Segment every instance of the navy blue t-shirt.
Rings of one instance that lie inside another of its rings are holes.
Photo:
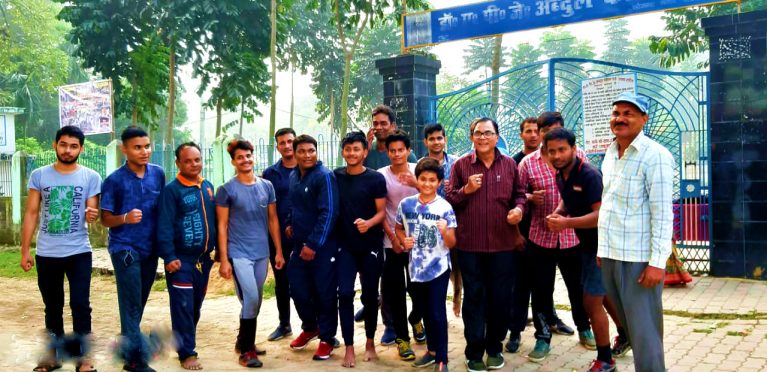
[[[287,225],[287,219],[290,213],[291,207],[291,202],[289,196],[289,183],[291,171],[297,171],[297,167],[291,168],[285,168],[281,159],[274,164],[262,172],[262,177],[271,182],[275,192],[278,218],[280,226],[282,247],[285,252],[289,252],[292,246],[292,241],[288,239],[285,233],[285,229]],[[270,249],[274,252],[273,242],[269,236]]]
[[[583,163],[577,156],[574,165],[567,180],[563,179],[561,171],[557,173],[557,186],[568,214],[570,217],[580,217],[591,213],[593,204],[601,201],[601,197],[603,189],[602,176],[600,170],[588,163]],[[584,250],[588,252],[596,252],[597,248],[598,229],[596,227],[587,229],[575,229],[576,234]]]
[[[380,173],[367,167],[363,173],[356,175],[349,175],[344,167],[334,170],[340,196],[340,214],[336,225],[340,244],[346,249],[369,249],[383,246],[383,228],[382,223],[371,228],[364,234],[360,233],[354,222],[357,218],[370,219],[377,213],[375,199],[386,197],[387,191],[385,177]]]

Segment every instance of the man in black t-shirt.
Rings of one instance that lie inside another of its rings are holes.
[[[621,328],[615,308],[606,296],[606,291],[602,282],[602,271],[596,255],[597,251],[597,225],[603,187],[601,172],[593,166],[580,160],[575,154],[575,135],[565,128],[557,128],[544,136],[545,147],[553,165],[557,170],[557,185],[561,198],[560,204],[552,214],[546,217],[546,223],[549,230],[556,232],[569,228],[574,229],[582,248],[582,267],[583,303],[592,325],[597,347],[597,357],[588,371],[613,371],[616,363],[612,357],[609,339],[609,325],[605,309],[610,313],[620,332]]]
[[[343,338],[346,348],[343,367],[355,367],[355,356],[353,343],[354,325],[353,301],[355,294],[354,286],[357,273],[359,273],[362,287],[361,299],[364,307],[363,316],[365,324],[366,344],[364,360],[369,361],[377,358],[374,341],[377,319],[378,288],[384,260],[383,247],[383,230],[382,223],[385,216],[386,181],[382,173],[364,166],[363,162],[368,153],[368,144],[364,132],[349,132],[342,141],[342,155],[348,166],[334,170],[340,195],[340,213],[336,224],[339,240],[340,251],[338,255],[339,294],[339,314]]]

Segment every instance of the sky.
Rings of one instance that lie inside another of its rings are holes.
[[[205,113],[205,121],[201,127],[201,101],[196,92],[200,81],[191,76],[191,66],[183,66],[178,76],[186,90],[182,97],[188,106],[188,118],[187,127],[191,129],[194,139],[209,144],[215,135],[215,111],[209,109]],[[316,128],[316,114],[314,110],[316,99],[311,93],[310,84],[310,76],[297,74],[294,76],[295,106],[294,124],[297,132],[301,132],[310,125]],[[437,45],[430,50],[442,63],[441,71],[457,76],[463,75],[463,50],[469,45],[470,39]],[[661,17],[663,12],[658,12],[625,17],[630,31],[629,40],[664,34],[664,23]],[[604,21],[594,21],[562,26],[578,38],[590,41],[598,56],[604,49]],[[291,77],[289,72],[277,72],[277,103],[276,124],[277,128],[289,126],[290,94]],[[255,125],[245,125],[243,136],[249,139],[268,139],[269,108],[268,103],[258,107],[263,116],[255,118]],[[504,34],[503,45],[506,47],[525,42],[535,45],[547,28]],[[479,2],[470,0],[432,0],[433,9],[450,7]],[[222,122],[225,123],[239,119],[239,112],[224,113]],[[329,135],[329,129],[323,124],[324,135]],[[200,139],[201,128],[204,134],[204,140]],[[203,94],[203,98],[207,98],[209,94]],[[312,129],[312,133],[317,132],[317,129]]]

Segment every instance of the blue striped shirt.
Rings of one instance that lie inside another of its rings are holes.
[[[602,165],[604,187],[598,225],[598,256],[620,261],[635,262],[648,262],[652,267],[665,268],[665,263],[671,252],[673,224],[673,203],[674,158],[666,148],[640,133],[625,150],[623,157],[619,158],[618,143],[614,141],[607,150]]]

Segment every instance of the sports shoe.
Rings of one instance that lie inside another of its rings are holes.
[[[435,364],[434,372],[448,372],[448,367],[446,363],[442,362]]]
[[[594,336],[592,331],[589,329],[590,330],[583,331],[579,331],[579,340],[580,344],[584,346],[586,349],[591,350],[596,350],[596,344]]]
[[[417,324],[412,325],[412,327],[414,338],[417,344],[422,344],[426,342],[427,338],[425,333],[424,326],[422,322],[418,322]]]
[[[517,353],[519,350],[521,343],[521,335],[517,334],[511,334],[508,341],[505,346],[505,350],[508,352],[513,353]]]
[[[290,326],[284,326],[280,325],[268,336],[267,340],[270,341],[276,341],[282,339],[286,337],[292,336],[292,330]]]
[[[592,363],[587,372],[612,372],[616,371],[616,367],[615,360],[612,360],[610,364],[597,359],[595,359]]]
[[[332,347],[335,349],[338,348],[340,348],[341,344],[337,337],[333,337]]]
[[[148,366],[147,364],[143,363],[131,362],[133,363],[125,363],[123,366],[123,371],[130,372],[156,372],[156,370]]]
[[[316,331],[309,332],[305,331],[302,331],[297,338],[294,339],[290,344],[290,348],[294,350],[300,350],[304,349],[309,342],[317,338],[320,332]]]
[[[550,345],[543,340],[537,340],[533,350],[528,354],[528,359],[533,362],[539,363],[543,361],[550,352]]]
[[[332,345],[324,341],[320,341],[318,348],[313,356],[314,361],[315,360],[325,360],[329,359],[333,349]]]
[[[361,307],[354,315],[354,321],[358,323],[364,321],[364,307]]]
[[[422,357],[415,360],[412,364],[413,367],[420,368],[428,367],[436,362],[436,358],[435,355],[432,355],[427,351]]]
[[[502,353],[499,353],[495,355],[488,355],[487,360],[487,369],[490,370],[494,370],[503,368],[505,364],[504,360],[503,355]]]
[[[385,329],[380,341],[381,345],[387,346],[395,344],[396,340],[396,333],[394,329],[392,328],[385,328]]]
[[[617,358],[624,357],[631,349],[630,343],[627,338],[623,338],[617,335],[613,340],[613,344],[611,350],[613,358]]]
[[[568,326],[560,320],[557,320],[556,323],[548,325],[551,331],[551,332],[562,335],[566,335],[570,336],[575,334],[574,330]]]
[[[409,343],[411,342],[400,339],[396,339],[397,346],[398,352],[400,359],[406,361],[415,359],[415,355]]]
[[[254,343],[253,348],[254,352],[255,350],[256,355],[261,356],[266,355],[267,351],[263,349],[259,349]],[[240,349],[239,342],[235,342],[234,351],[235,353],[239,354],[243,354]]]
[[[239,360],[239,364],[244,367],[251,368],[259,368],[263,366],[263,363],[259,360],[257,355],[255,351],[249,351],[240,355]]]
[[[479,360],[466,360],[465,363],[467,367],[467,371],[470,372],[483,372],[487,371],[487,369],[485,364],[481,359]]]

